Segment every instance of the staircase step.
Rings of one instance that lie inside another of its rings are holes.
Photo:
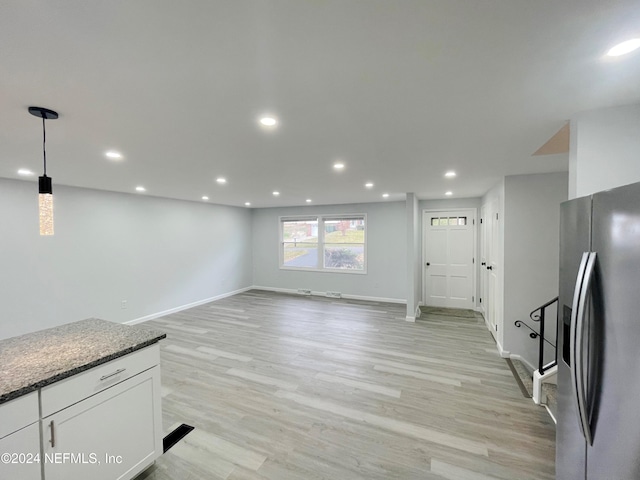
[[[531,399],[533,392],[533,382],[532,375],[524,365],[523,363],[518,360],[514,359],[505,359],[514,376],[514,377],[524,396]]]
[[[506,358],[506,360],[522,393],[527,398],[532,398],[533,394],[533,380],[532,375],[524,364],[518,360]],[[557,418],[557,385],[550,383],[542,383],[542,391],[546,400],[543,401],[554,420]]]

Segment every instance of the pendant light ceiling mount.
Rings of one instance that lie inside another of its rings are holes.
[[[30,106],[28,109],[29,113],[37,117],[42,118],[47,120],[51,120],[58,119],[58,113],[52,110],[42,107]]]

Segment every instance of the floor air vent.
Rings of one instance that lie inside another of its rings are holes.
[[[183,423],[163,438],[163,453],[165,453],[171,448],[178,442],[194,429],[194,427],[184,424]]]

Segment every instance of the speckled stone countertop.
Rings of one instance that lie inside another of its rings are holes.
[[[165,333],[138,326],[131,326],[98,319],[88,319],[0,341],[0,404],[16,398],[58,381],[155,343],[166,337]]]

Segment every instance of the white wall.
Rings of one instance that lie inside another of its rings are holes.
[[[571,139],[569,163],[569,198],[580,197],[604,190],[640,181],[640,103],[626,106],[589,111],[578,114],[571,119]]]
[[[0,179],[0,221],[2,225],[0,240],[0,339],[90,317],[122,322],[150,315],[247,287],[252,284],[251,213],[245,209],[68,187],[54,186],[55,236],[41,238],[38,233],[37,183]],[[127,300],[127,309],[121,309],[121,300]]]
[[[406,301],[407,295],[407,249],[406,206],[405,202],[378,203],[279,208],[256,209],[252,210],[253,224],[253,277],[255,286],[285,289],[308,289],[319,292],[338,291],[343,294]],[[279,269],[279,216],[287,216],[315,214],[341,214],[344,213],[367,213],[367,274],[297,271]]]
[[[532,366],[537,365],[538,351],[538,341],[530,338],[525,327],[518,328],[513,324],[517,320],[523,320],[538,330],[540,325],[529,320],[529,313],[537,307],[558,295],[559,251],[559,223],[560,203],[568,199],[568,174],[564,172],[543,174],[510,176],[505,178],[504,245],[504,325],[503,348],[512,354],[519,355]],[[547,313],[546,331],[545,336],[555,344],[556,314],[555,308]],[[553,360],[552,348],[548,346],[545,353],[547,361]]]

